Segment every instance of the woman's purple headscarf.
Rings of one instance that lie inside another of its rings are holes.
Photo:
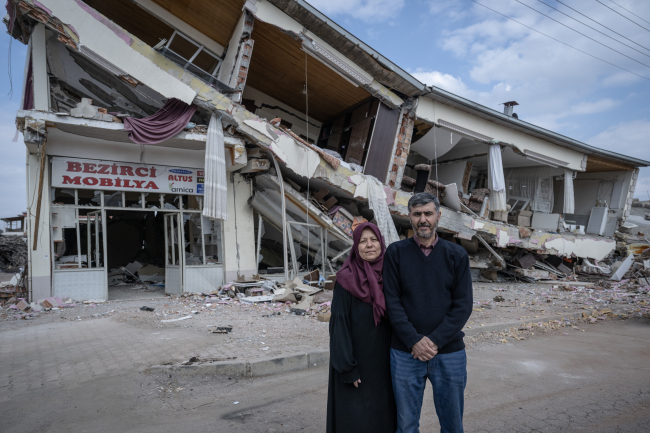
[[[386,248],[383,237],[377,226],[371,223],[366,222],[356,227],[353,233],[353,238],[354,244],[347,259],[344,263],[340,271],[337,272],[337,282],[354,296],[362,301],[372,305],[375,325],[377,325],[386,312],[385,298],[383,292],[383,282],[382,275],[384,256]],[[375,260],[371,262],[363,260],[359,253],[358,248],[362,233],[365,228],[370,228],[375,234],[379,240],[381,245],[381,251],[379,256]]]

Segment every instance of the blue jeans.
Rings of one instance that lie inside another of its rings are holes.
[[[410,353],[397,350],[391,348],[390,354],[392,383],[397,407],[397,433],[418,433],[420,417],[426,380],[428,378],[432,385],[435,408],[441,428],[441,433],[463,433],[462,421],[464,405],[464,392],[467,380],[466,359],[465,350],[446,354],[440,354],[426,362],[415,359]]]

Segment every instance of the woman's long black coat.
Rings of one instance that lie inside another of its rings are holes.
[[[375,327],[372,305],[357,299],[337,283],[334,290],[329,328],[330,332],[330,363],[327,417],[327,433],[359,433],[394,433],[396,429],[396,410],[390,372],[390,354],[391,332],[389,321],[385,318]],[[352,383],[361,378],[360,386],[356,389]]]

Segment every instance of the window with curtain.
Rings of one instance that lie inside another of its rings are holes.
[[[546,166],[534,166],[530,167],[511,168],[505,170],[507,198],[513,197],[522,197],[531,200],[530,206],[532,211],[547,213],[552,213],[554,200],[553,185],[553,168]]]

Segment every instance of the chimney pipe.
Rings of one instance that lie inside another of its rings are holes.
[[[513,113],[514,106],[519,105],[516,101],[510,101],[502,104],[505,106],[503,112],[508,116],[512,117]]]

